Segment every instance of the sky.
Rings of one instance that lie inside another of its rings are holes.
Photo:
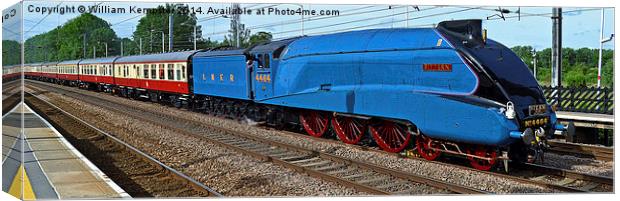
[[[255,33],[261,31],[267,31],[273,33],[275,38],[284,38],[302,35],[302,25],[304,35],[313,35],[350,30],[379,28],[430,27],[441,21],[463,19],[483,19],[483,27],[488,30],[488,37],[504,44],[509,47],[520,45],[530,45],[537,49],[551,48],[552,32],[551,7],[500,7],[511,12],[504,15],[505,20],[498,17],[499,12],[495,11],[499,7],[459,6],[418,6],[419,11],[412,6],[394,5],[328,5],[306,4],[241,4],[241,7],[256,10],[260,8],[297,9],[301,7],[310,10],[336,10],[340,11],[340,16],[303,16],[303,26],[301,22],[302,15],[241,15],[241,21]],[[564,7],[563,12],[563,46],[574,48],[599,48],[601,8],[576,8]],[[78,16],[81,13],[49,14],[36,12],[35,7],[92,6],[98,2],[56,2],[52,1],[38,2],[26,1],[23,7],[25,39],[46,32]],[[217,14],[206,14],[207,9],[211,7],[217,9],[230,7],[230,3],[189,3],[190,7],[201,8],[205,13],[196,15],[202,28],[203,38],[209,38],[213,40],[222,40],[230,26],[230,19]],[[131,37],[136,25],[143,14],[127,13],[122,14],[114,13],[96,13],[95,15],[109,22],[119,37]],[[144,2],[102,2],[99,6],[110,6],[114,8],[124,8],[128,10],[132,6],[143,8],[153,8],[162,3]],[[604,34],[607,38],[614,31],[614,8],[606,8]],[[10,31],[18,29],[19,24],[3,23],[3,39],[18,37]],[[604,45],[604,49],[613,49],[613,41]],[[188,42],[183,41],[178,44],[191,46]],[[521,13],[520,19],[516,12],[519,8]]]

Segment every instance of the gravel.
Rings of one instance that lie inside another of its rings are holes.
[[[545,153],[545,160],[543,164],[544,165],[560,168],[572,170],[579,172],[585,173],[602,176],[613,177],[614,171],[614,161],[606,161],[598,160],[587,158],[582,158],[570,155],[562,155],[554,153]]]
[[[180,135],[163,128],[157,128],[147,123],[137,123],[139,120],[117,114],[82,102],[78,100],[54,94],[44,94],[56,104],[65,105],[61,107],[88,122],[94,122],[95,126],[114,134],[121,139],[158,159],[168,165],[207,185],[226,196],[326,196],[365,195],[365,193],[318,179],[266,162],[260,161],[220,147],[196,138]]]

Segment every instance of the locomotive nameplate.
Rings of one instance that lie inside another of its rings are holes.
[[[530,116],[535,115],[544,114],[546,111],[546,104],[539,104],[537,105],[530,105],[529,108],[529,114]]]
[[[452,70],[452,64],[423,64],[423,71],[428,72],[451,72]]]

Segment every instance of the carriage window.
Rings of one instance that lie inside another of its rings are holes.
[[[164,71],[165,65],[163,64],[159,64],[159,79],[161,80],[165,80],[165,69]]]
[[[143,75],[145,79],[148,79],[149,77],[149,65],[147,64],[148,65],[144,65],[143,68]]]
[[[176,74],[176,80],[179,80],[180,82],[181,78],[180,64],[176,64],[178,65],[175,65],[175,69],[176,73],[175,76]]]
[[[167,67],[168,67],[167,70],[168,74],[167,72],[167,79],[170,80],[174,80],[174,64],[168,64]]]
[[[182,79],[185,80],[186,79],[185,74],[186,76],[185,65],[181,65]]]
[[[94,72],[94,73],[92,74],[97,75],[97,72],[99,65],[98,65],[93,68]]]
[[[151,67],[151,78],[153,79],[157,79],[156,68],[157,67],[156,64],[152,64]]]
[[[133,67],[133,71],[129,71],[132,72],[136,73],[134,74],[136,75],[130,74],[131,77],[135,77],[137,78],[139,74],[137,70],[139,70],[137,65],[134,64]]]

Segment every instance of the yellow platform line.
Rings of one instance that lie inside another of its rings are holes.
[[[17,198],[24,200],[35,200],[36,198],[29,179],[26,172],[25,171],[23,165],[20,165],[20,166],[16,175],[15,175],[11,185],[9,189],[9,194],[14,196]]]

